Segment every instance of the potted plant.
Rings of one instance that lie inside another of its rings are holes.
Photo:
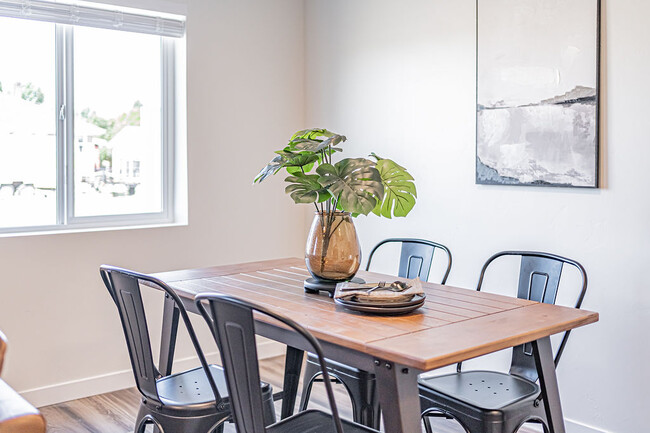
[[[367,215],[371,213],[388,218],[406,216],[415,204],[417,194],[413,178],[406,169],[393,161],[372,153],[369,158],[346,158],[334,163],[333,156],[342,150],[341,146],[346,140],[345,136],[322,129],[309,129],[296,132],[285,147],[275,152],[276,156],[266,165],[254,179],[254,184],[260,182],[284,169],[288,174],[284,181],[288,183],[284,191],[297,203],[314,204],[315,215],[307,242],[305,258],[308,270],[314,278],[305,288],[329,290],[338,282],[351,279],[359,269],[361,253],[352,218],[362,214]]]

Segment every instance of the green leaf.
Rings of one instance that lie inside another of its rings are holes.
[[[300,138],[292,140],[289,144],[286,149],[289,151],[301,151],[318,152],[330,146],[335,146],[340,143],[346,141],[346,136],[335,134],[330,137],[324,140]]]
[[[290,151],[302,151],[317,152],[328,146],[325,144],[324,146],[324,141],[316,140],[304,139],[300,139],[294,140],[289,143],[289,147]]]
[[[292,136],[290,141],[300,138],[315,139],[319,137],[323,137],[327,138],[337,134],[331,132],[325,129],[321,128],[315,128],[311,129],[302,130],[297,132]]]
[[[289,176],[284,181],[291,183],[285,189],[285,193],[289,194],[295,203],[308,203],[321,202],[325,201],[331,197],[328,191],[322,187],[318,180],[320,176],[316,174],[308,175],[301,173],[296,173],[295,175]]]
[[[281,169],[283,165],[283,160],[282,156],[278,155],[269,162],[258,174],[254,179],[254,183],[260,183],[269,176],[272,174],[278,173],[276,172]]]
[[[287,166],[286,169],[289,174],[294,175],[297,173],[309,173],[313,168],[315,164],[311,163],[304,166]]]
[[[389,159],[383,159],[373,154],[371,155],[377,159],[376,168],[380,173],[385,193],[383,200],[377,203],[373,211],[376,215],[390,218],[394,215],[396,217],[404,217],[411,211],[414,206],[416,201],[417,193],[413,177],[401,166]]]
[[[333,135],[322,142],[323,148],[324,148],[328,146],[332,146],[333,147],[341,143],[346,141],[347,139],[344,135],[335,134]]]
[[[285,156],[283,157],[285,160],[283,167],[303,167],[313,163],[318,160],[318,155],[311,153],[302,153],[298,154],[294,154],[289,157]]]
[[[338,207],[344,211],[366,215],[374,209],[378,201],[382,200],[384,193],[380,174],[373,166],[373,162],[363,158],[352,159],[348,158],[333,165],[329,164],[322,164],[315,170],[320,176],[318,182],[329,191],[333,197],[339,197]]]

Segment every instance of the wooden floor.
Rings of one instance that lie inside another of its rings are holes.
[[[141,397],[135,388],[123,390],[40,408],[47,421],[49,433],[132,433],[134,428],[134,421]],[[282,386],[282,376],[284,369],[284,357],[279,357],[262,361],[260,367],[262,379],[272,384],[274,391],[280,390]],[[434,419],[434,432],[439,433],[464,433],[463,429],[454,421]],[[349,400],[341,386],[336,386],[336,400],[342,416],[351,419],[351,409]],[[323,384],[316,384],[312,393],[310,407],[323,409],[327,407]],[[226,424],[225,433],[237,432],[232,424]],[[537,430],[522,428],[519,433],[533,433]],[[276,410],[279,414],[280,402],[276,402]]]

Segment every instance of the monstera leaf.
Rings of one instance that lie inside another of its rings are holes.
[[[291,183],[285,189],[285,193],[289,194],[295,203],[307,203],[322,202],[327,200],[332,197],[327,190],[319,183],[319,174],[308,175],[301,173],[297,173],[287,177],[284,181]]]
[[[330,137],[324,140],[301,138],[295,139],[290,142],[286,149],[289,151],[299,151],[318,152],[330,146],[335,146],[340,143],[346,141],[346,136],[335,134]]]
[[[315,170],[320,176],[318,182],[329,191],[332,196],[338,198],[338,207],[344,211],[367,215],[376,207],[377,202],[382,200],[384,192],[380,174],[374,167],[373,162],[363,158],[352,159],[348,158],[333,165],[329,164],[322,164]]]
[[[277,171],[281,169],[283,165],[283,157],[280,155],[278,155],[269,162],[258,174],[254,179],[254,183],[260,183],[269,176],[273,174],[277,173]]]
[[[401,166],[389,159],[383,159],[373,154],[372,156],[377,159],[376,168],[380,173],[385,193],[382,200],[377,203],[373,211],[376,215],[389,218],[393,215],[397,217],[403,217],[407,215],[415,205],[417,193],[413,177]]]
[[[291,141],[302,138],[309,139],[315,139],[321,137],[327,138],[337,134],[331,132],[326,129],[322,128],[313,128],[311,129],[301,130],[292,135],[290,142]]]
[[[318,160],[318,155],[314,154],[310,152],[299,153],[281,152],[280,155],[284,161],[283,167],[302,167],[313,163]]]
[[[311,152],[305,152],[297,153],[281,151],[278,154],[282,156],[285,163],[281,166],[286,168],[289,174],[304,173],[309,172],[313,167],[315,162],[320,160],[319,155]]]

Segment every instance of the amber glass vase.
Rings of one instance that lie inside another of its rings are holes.
[[[361,257],[360,247],[355,227],[350,212],[315,212],[306,246],[305,258],[307,267],[312,276],[318,280],[344,281],[353,277],[359,269]]]

